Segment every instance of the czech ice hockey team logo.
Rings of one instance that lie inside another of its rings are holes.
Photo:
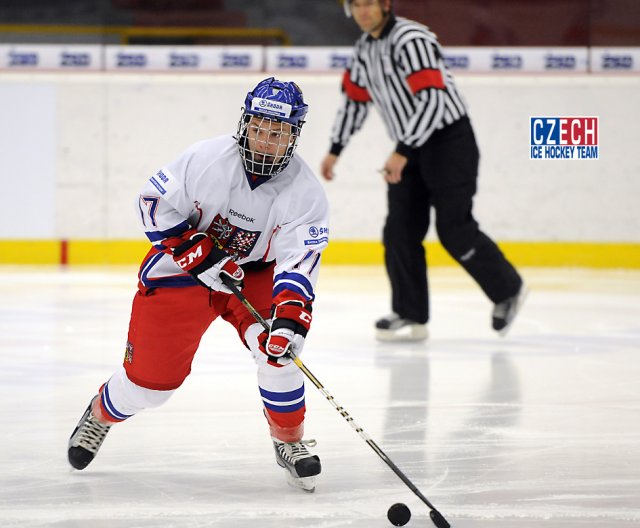
[[[599,159],[599,117],[530,117],[530,159],[536,159],[553,160],[557,159],[588,160]]]

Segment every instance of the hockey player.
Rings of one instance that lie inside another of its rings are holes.
[[[319,457],[310,454],[302,438],[305,412],[304,376],[287,355],[289,347],[299,356],[309,329],[321,254],[328,241],[328,203],[323,189],[306,163],[295,152],[308,107],[297,84],[269,78],[260,82],[246,97],[236,136],[228,135],[197,142],[150,178],[143,188],[137,202],[138,218],[153,246],[140,266],[138,290],[134,298],[123,366],[114,373],[93,398],[69,440],[68,459],[73,468],[83,469],[94,459],[111,427],[144,409],[162,405],[186,379],[201,338],[213,320],[220,316],[234,326],[258,366],[258,383],[278,465],[286,469],[288,483],[311,492],[321,468]],[[222,281],[223,276],[235,284],[264,318],[272,318],[270,332],[265,332]]]

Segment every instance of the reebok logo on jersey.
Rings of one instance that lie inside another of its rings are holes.
[[[229,209],[229,214],[238,218],[246,221],[250,223],[254,223],[255,219],[256,218],[246,216],[242,213],[237,212],[232,209]]]

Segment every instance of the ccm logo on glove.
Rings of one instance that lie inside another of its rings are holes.
[[[216,249],[224,254],[225,258],[229,256],[216,247],[210,237],[203,233],[194,233],[191,237],[175,248],[173,256],[174,260],[178,265],[182,269],[189,271],[201,265]],[[219,260],[224,257],[216,258],[217,254],[212,260]]]
[[[199,264],[203,258],[203,246],[204,245],[200,244],[191,252],[184,257],[175,261],[182,269],[189,269]]]
[[[296,356],[301,353],[312,319],[310,304],[305,305],[298,301],[288,301],[273,307],[273,321],[269,332],[263,332],[258,339],[261,352],[267,355],[267,363],[276,367],[281,367],[291,362],[291,358],[287,354],[290,348]]]
[[[195,233],[173,250],[173,259],[179,267],[189,273],[202,285],[210,289],[228,294],[233,293],[223,282],[222,277],[229,277],[239,290],[243,287],[244,272],[231,258],[225,251],[215,246],[210,237],[203,233]]]
[[[276,356],[280,356],[284,354],[289,344],[289,340],[278,336],[278,337],[272,335],[268,343],[267,347],[270,354]],[[275,339],[282,339],[283,347],[281,344],[275,343]]]

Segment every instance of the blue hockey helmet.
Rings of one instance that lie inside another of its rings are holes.
[[[246,113],[286,122],[295,125],[301,126],[308,110],[308,105],[304,103],[302,92],[295,82],[283,82],[271,77],[260,82],[246,97],[244,107]]]
[[[241,157],[246,171],[256,176],[273,176],[284,170],[293,156],[304,120],[309,107],[304,101],[302,92],[295,82],[283,82],[271,77],[263,80],[246,96],[236,136]],[[259,138],[270,136],[268,141]]]

